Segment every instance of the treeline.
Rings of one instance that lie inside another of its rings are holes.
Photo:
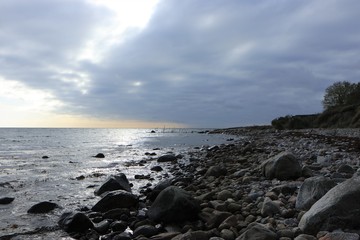
[[[345,81],[341,82],[337,82],[327,88],[325,91],[323,102],[324,111],[318,114],[287,116],[274,119],[271,124],[274,128],[282,130],[285,129],[294,129],[317,128],[360,128],[360,83],[351,83]]]

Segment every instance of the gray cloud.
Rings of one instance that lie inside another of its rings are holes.
[[[32,87],[50,91],[66,104],[62,111],[78,113],[100,117],[109,117],[121,119],[138,119],[148,121],[164,121],[184,123],[194,126],[214,126],[219,127],[268,123],[279,115],[312,113],[321,111],[321,100],[325,88],[335,81],[345,80],[358,81],[360,73],[358,69],[360,48],[358,44],[360,35],[357,25],[360,19],[357,11],[360,7],[360,2],[355,0],[307,1],[193,1],[187,0],[181,1],[169,0],[160,2],[146,28],[129,32],[125,42],[112,45],[99,63],[73,59],[76,53],[80,52],[97,28],[111,21],[113,16],[108,10],[91,5],[84,1],[30,1],[8,1],[0,2],[0,76],[23,82]],[[87,94],[81,94],[80,82],[63,81],[63,79],[82,79],[87,79]],[[72,70],[63,73],[58,69]]]

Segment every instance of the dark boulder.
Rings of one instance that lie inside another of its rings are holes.
[[[135,207],[138,203],[138,197],[133,194],[123,190],[117,190],[108,193],[100,200],[93,206],[92,210],[98,212],[104,212],[117,208],[126,208]]]
[[[302,209],[307,210],[318,200],[323,196],[332,188],[336,186],[336,185],[335,181],[328,178],[322,177],[324,176],[321,176],[317,177],[312,177],[305,180],[301,186],[296,200],[296,208],[298,209]]]
[[[141,235],[148,238],[153,236],[157,234],[158,234],[159,230],[155,227],[151,225],[143,225],[136,228],[133,233],[133,237],[135,238]]]
[[[298,159],[291,153],[287,152],[283,152],[265,161],[261,164],[262,173],[266,178],[271,179],[276,178],[280,180],[296,179],[297,178],[301,176],[302,172],[302,168]]]
[[[93,228],[94,228],[94,225],[88,217],[84,214],[80,212],[66,212],[61,215],[61,216],[58,222],[59,226],[65,231],[69,233],[81,233]]]
[[[27,211],[27,213],[38,214],[43,213],[47,213],[59,207],[57,204],[51,202],[43,201],[45,202],[41,202],[34,205]]]
[[[151,168],[151,172],[152,171],[158,172],[163,171],[163,168],[160,166],[155,166]]]
[[[168,187],[172,185],[172,181],[174,181],[170,179],[166,179],[166,180],[159,182],[150,193],[148,193],[147,197],[152,201],[154,201],[161,191]]]
[[[175,155],[171,154],[166,154],[168,155],[164,155],[158,158],[157,161],[158,162],[175,162],[177,161],[177,157]]]
[[[105,155],[102,153],[99,153],[93,157],[97,158],[105,158]]]
[[[359,216],[360,212],[360,177],[354,177],[343,182],[331,189],[310,208],[302,217],[299,223],[299,226],[304,233],[315,234],[320,230],[332,231],[332,230],[341,228],[352,229],[360,229],[360,220]]]
[[[100,195],[104,193],[105,192],[117,190],[124,190],[128,192],[131,192],[131,187],[129,182],[125,174],[121,173],[116,175],[112,175],[96,190],[95,191],[95,195]]]
[[[148,214],[149,218],[154,221],[175,222],[182,222],[188,220],[195,219],[200,211],[200,206],[198,202],[186,191],[174,186],[170,186],[163,190],[157,197],[154,202],[149,209]]]
[[[11,197],[2,197],[4,198],[0,198],[0,204],[9,204],[14,201],[15,198]]]

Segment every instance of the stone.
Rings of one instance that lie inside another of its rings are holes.
[[[170,240],[174,238],[175,237],[181,233],[179,232],[164,232],[166,233],[161,233],[153,236],[149,239],[153,240]]]
[[[153,236],[157,234],[159,232],[157,228],[151,225],[143,225],[138,227],[134,230],[133,235],[134,238],[141,235],[148,238]]]
[[[199,218],[205,222],[208,229],[217,228],[221,223],[232,215],[231,213],[223,211],[214,210],[213,212],[209,212],[203,211],[199,214]]]
[[[200,210],[200,206],[198,202],[186,191],[174,186],[170,186],[160,192],[160,193],[150,207],[148,213],[150,219],[155,221],[174,222],[182,222],[187,220],[196,219],[197,215]]]
[[[0,204],[6,205],[4,204],[9,204],[14,201],[15,198],[11,197],[2,197],[4,198],[0,198]]]
[[[58,222],[59,226],[65,231],[69,233],[79,233],[84,232],[90,229],[94,228],[94,226],[90,219],[84,214],[80,212],[66,212],[61,215],[61,216]]]
[[[105,158],[105,155],[102,153],[99,153],[93,157],[97,158]]]
[[[337,232],[331,232],[333,233],[328,233],[324,236],[319,238],[319,240],[359,240],[359,235],[356,233]]]
[[[172,180],[170,179],[166,179],[166,180],[159,182],[147,196],[151,201],[154,201],[161,191],[170,186],[171,186],[172,182]]]
[[[218,177],[227,175],[227,170],[225,166],[223,165],[225,164],[219,164],[219,165],[208,167],[210,168],[206,171],[205,176],[209,177],[210,176]]]
[[[321,230],[330,231],[336,229],[343,228],[349,229],[353,228],[358,229],[360,226],[360,220],[359,216],[360,210],[360,177],[356,177],[347,180],[341,183],[330,190],[311,207],[302,217],[299,223],[299,226],[303,232],[313,234]]]
[[[114,222],[110,224],[110,229],[111,227],[112,231],[116,232],[117,231],[122,232],[126,230],[127,226],[127,222],[123,221],[114,221]]]
[[[305,234],[301,234],[297,236],[294,240],[317,240],[317,238],[311,235]]]
[[[283,152],[265,161],[261,164],[262,173],[266,178],[271,179],[276,178],[280,180],[282,180],[295,179],[300,177],[302,172],[302,168],[300,164],[298,159],[291,153],[287,152]]]
[[[224,201],[228,199],[228,198],[232,198],[233,196],[232,192],[228,190],[224,190],[220,191],[217,195],[217,199]]]
[[[152,171],[158,172],[163,171],[163,168],[160,166],[155,166],[150,169]]]
[[[272,231],[268,229],[264,226],[262,224],[254,223],[255,224],[250,224],[245,232],[235,239],[238,240],[276,240],[277,238],[277,234]]]
[[[95,195],[99,196],[100,195],[106,192],[108,192],[116,190],[124,190],[128,192],[131,192],[131,187],[129,182],[125,174],[121,173],[120,173],[116,175],[111,175],[99,188],[95,190]]]
[[[104,220],[94,225],[94,229],[99,233],[101,234],[105,234],[109,229],[110,228],[110,224],[111,224],[109,220]]]
[[[121,208],[128,208],[137,206],[138,202],[138,197],[135,195],[126,191],[122,190],[117,190],[115,191],[109,192],[92,207],[92,210],[98,212],[106,212],[112,209]]]
[[[167,154],[167,155],[160,156],[157,160],[157,162],[175,162],[177,161],[177,157],[175,155],[171,154]]]
[[[36,214],[47,213],[59,207],[56,203],[48,202],[49,201],[46,201],[35,204],[26,212],[29,213]]]
[[[306,179],[305,180],[301,186],[299,190],[299,192],[296,199],[296,207],[297,209],[306,210],[310,209],[311,206],[318,200],[323,196],[332,188],[336,186],[336,185],[335,181],[328,178],[326,178],[322,176],[317,176],[319,177],[313,177]]]
[[[235,239],[235,235],[234,232],[228,229],[223,229],[222,231],[221,229],[220,236],[221,237],[226,240],[233,240]]]
[[[269,198],[270,197],[266,197],[262,205],[261,212],[262,215],[266,217],[266,216],[270,216],[270,217],[280,213],[280,206]]]
[[[344,164],[340,166],[337,171],[338,173],[353,174],[356,172],[351,166],[347,164]]]

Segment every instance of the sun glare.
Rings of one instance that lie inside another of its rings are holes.
[[[94,31],[92,37],[87,40],[80,52],[75,58],[78,60],[89,60],[93,62],[100,62],[103,58],[103,57],[112,46],[116,44],[121,44],[126,38],[126,31],[129,29],[136,29],[140,31],[146,26],[151,17],[155,7],[159,0],[87,0],[92,4],[105,7],[113,14],[112,20],[105,25],[97,27]]]

